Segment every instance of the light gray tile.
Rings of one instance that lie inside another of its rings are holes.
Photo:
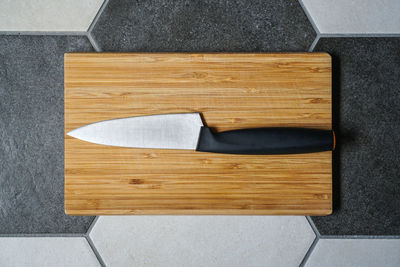
[[[350,33],[357,34],[372,34],[376,33],[393,34],[400,33],[400,0],[354,0],[350,1],[346,0],[302,0],[304,5],[321,33],[331,34],[335,33],[340,34]]]
[[[99,218],[90,235],[107,266],[261,266],[298,266],[313,241],[315,236],[305,217],[285,216],[105,216]]]
[[[360,266],[364,267],[387,266],[400,266],[400,240],[392,239],[324,239],[320,239],[307,262],[306,266],[311,267],[315,266],[334,267],[339,266],[344,267],[348,266],[351,267]]]
[[[86,31],[90,25],[92,21],[103,2],[103,0],[63,0],[59,1],[45,0],[30,1],[22,0],[17,0],[9,1],[0,1],[0,31]]]
[[[97,259],[86,240],[82,237],[19,237],[15,238],[9,237],[0,238],[0,266],[16,266],[20,267],[27,266],[39,266],[43,267],[48,266],[56,266],[60,267],[65,266],[83,266],[87,267],[94,266],[100,266]]]

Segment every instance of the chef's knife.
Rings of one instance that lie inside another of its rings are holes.
[[[333,150],[335,141],[333,131],[316,129],[300,128],[259,128],[243,129],[220,132],[215,132],[203,125],[200,113],[184,113],[182,114],[169,114],[142,116],[116,119],[98,122],[78,128],[69,132],[68,135],[85,141],[103,145],[140,148],[177,149],[190,149],[205,152],[236,154],[287,154],[316,152]]]

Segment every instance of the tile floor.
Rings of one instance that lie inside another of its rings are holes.
[[[292,266],[298,266],[315,238],[315,234],[304,217],[264,216],[130,216],[126,217],[116,216],[104,216],[99,218],[90,235],[104,262],[108,266],[231,266]],[[286,254],[290,250],[290,255]]]
[[[400,6],[397,0],[374,1],[370,0],[338,1],[293,0],[275,1],[216,0],[198,1],[139,1],[117,0],[60,1],[40,0],[34,2],[0,0],[0,266],[300,266],[400,266],[400,159],[397,155],[400,151],[400,92]],[[124,216],[76,217],[65,215],[63,205],[63,53],[70,51],[326,51],[332,55],[334,76],[333,95],[334,127],[339,135],[339,147],[334,155],[334,214],[326,217],[260,216]]]

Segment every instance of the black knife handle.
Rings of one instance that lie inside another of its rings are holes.
[[[259,128],[235,130],[216,133],[212,132],[210,128],[206,127],[202,127],[200,133],[196,151],[233,154],[256,154],[260,155],[267,154],[292,154],[317,152],[333,150],[335,145],[335,139],[333,130],[325,130],[301,128]]]

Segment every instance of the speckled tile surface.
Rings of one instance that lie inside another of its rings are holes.
[[[72,217],[64,214],[64,190],[63,107],[63,53],[69,51],[92,51],[92,47],[85,36],[14,36],[1,35],[0,40],[0,168],[0,233],[74,233],[85,232],[93,217]]]
[[[145,1],[111,0],[95,27],[92,34],[103,51],[192,51],[211,52],[224,51],[306,51],[314,39],[315,33],[299,3],[295,1],[265,1],[227,0],[165,1],[161,0]]]
[[[400,102],[400,38],[323,38],[318,41],[315,51],[327,51],[333,56],[333,91],[334,127],[338,134],[338,141],[339,147],[334,158],[334,214],[326,217],[313,217],[314,222],[322,235],[400,235]]]

